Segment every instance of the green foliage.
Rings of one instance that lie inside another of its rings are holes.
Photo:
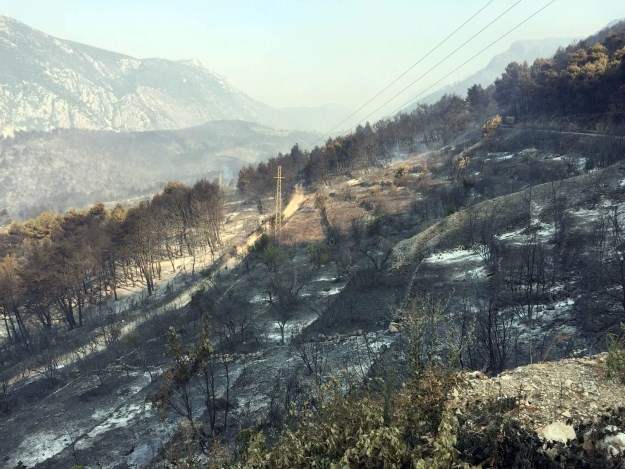
[[[277,167],[282,165],[282,174],[284,178],[283,187],[291,187],[297,183],[301,172],[308,162],[310,152],[301,150],[296,143],[287,154],[280,153],[275,157],[271,158],[268,162],[260,162],[256,168],[252,166],[243,167],[239,172],[237,186],[240,191],[245,194],[251,196],[259,196],[263,194],[271,193],[275,191],[275,177],[277,173]]]
[[[457,435],[459,428],[459,423],[453,408],[447,408],[441,415],[440,423],[438,429],[438,433],[435,439],[432,443],[433,448],[431,461],[440,467],[450,467],[457,458],[459,453],[455,446],[457,442]]]
[[[319,388],[315,403],[298,414],[298,423],[282,433],[270,448],[263,433],[248,429],[242,438],[241,466],[253,468],[280,468],[303,467],[338,468],[357,467],[370,468],[387,467],[446,468],[494,467],[500,468],[521,467],[613,467],[613,462],[602,452],[587,452],[582,447],[584,440],[574,440],[567,445],[545,442],[530,428],[525,427],[517,420],[508,416],[507,412],[516,405],[513,398],[502,406],[498,400],[480,401],[459,409],[459,400],[454,397],[455,376],[436,368],[424,370],[420,380],[401,387],[392,397],[390,419],[386,421],[383,399],[371,394],[345,394],[337,383]],[[608,425],[622,426],[623,409],[603,419],[600,425],[604,429]],[[606,431],[592,429],[593,441],[600,441]],[[583,426],[578,429],[578,434],[591,433]]]
[[[398,467],[405,464],[409,458],[407,447],[402,438],[401,432],[399,428],[390,427],[381,427],[373,430],[360,436],[353,447],[346,450],[340,461],[341,464],[366,468],[371,467]]]
[[[390,119],[381,120],[373,125],[360,126],[350,134],[328,139],[325,144],[304,155],[300,150],[272,158],[268,163],[262,162],[256,168],[247,167],[240,170],[238,188],[246,193],[271,193],[275,187],[276,166],[282,165],[288,178],[284,184],[294,184],[303,177],[308,183],[328,182],[330,176],[345,174],[354,169],[369,167],[386,159],[395,151],[413,151],[421,145],[447,145],[457,134],[492,114],[495,100],[503,115],[518,117],[533,116],[550,118],[564,115],[568,120],[581,119],[583,124],[595,123],[601,119],[620,124],[625,109],[625,35],[622,30],[607,34],[601,44],[581,42],[560,50],[552,58],[535,60],[533,64],[511,62],[495,83],[493,89],[475,85],[467,90],[466,99],[456,95],[445,95],[436,103],[429,105],[422,104],[410,113],[399,114]],[[498,124],[495,117],[484,126],[484,137],[491,136]],[[401,169],[395,176],[400,181],[402,174]]]
[[[613,378],[618,380],[625,385],[625,325],[621,325],[621,330],[620,334],[607,334],[607,340],[608,354],[606,363],[608,374],[608,378]]]
[[[379,394],[366,390],[346,392],[338,381],[319,386],[310,404],[292,415],[297,424],[283,431],[271,449],[266,447],[266,438],[248,431],[244,436],[242,459],[245,467],[271,467],[275,468],[306,467],[428,467],[467,467],[460,459],[460,453],[456,448],[459,422],[455,412],[458,404],[451,392],[454,386],[454,373],[438,364],[440,331],[445,329],[445,303],[430,295],[411,305],[407,321],[410,380],[394,394],[390,388],[394,384],[383,385]],[[448,354],[450,363],[454,355]]]
[[[188,430],[188,435],[183,438],[183,443],[198,442],[204,453],[206,449],[206,436],[196,422],[195,411],[192,395],[192,389],[198,385],[198,376],[204,374],[213,359],[213,346],[209,339],[209,325],[208,316],[205,316],[202,330],[196,342],[186,351],[180,336],[174,327],[170,327],[167,334],[166,347],[166,354],[171,363],[163,374],[161,386],[152,398],[153,403],[160,409],[167,407],[180,416],[185,418],[187,425],[183,427]],[[204,401],[208,408],[208,400]]]
[[[456,208],[450,203],[449,203],[445,205],[444,210],[444,216],[446,217],[451,215],[455,213],[456,212]]]
[[[263,252],[263,256],[266,262],[274,266],[278,265],[284,261],[286,257],[285,251],[279,246],[271,244],[271,245],[266,246]]]
[[[491,101],[491,98],[488,91],[483,88],[480,84],[476,84],[471,87],[467,89],[467,100],[470,109],[472,113],[478,117],[484,113],[488,107]]]
[[[194,366],[200,367],[205,365],[213,359],[214,348],[210,339],[210,323],[209,316],[205,314],[204,318],[202,330],[198,338],[189,351],[189,355],[192,361],[197,365]]]
[[[248,250],[249,254],[264,264],[270,272],[276,274],[281,266],[286,262],[291,254],[290,251],[281,246],[274,244],[266,233],[263,233]]]
[[[583,42],[570,46],[565,50],[559,50],[552,59],[538,59],[530,66],[526,63],[521,64],[514,62],[508,65],[502,76],[495,81],[494,97],[502,110],[514,116],[520,116],[541,114],[549,115],[585,114],[591,121],[600,117],[602,113],[619,114],[625,110],[625,101],[622,86],[624,77],[623,54],[621,50],[625,44],[625,36],[622,32],[608,34],[603,43],[590,44]]]
[[[193,373],[192,367],[193,363],[191,359],[184,350],[182,345],[180,336],[173,326],[170,326],[167,336],[166,347],[166,353],[173,362],[172,366],[164,373],[165,380],[176,388],[184,385],[188,383]]]
[[[40,320],[45,329],[51,330],[61,318],[66,321],[70,330],[84,325],[93,326],[88,316],[96,309],[88,307],[102,301],[104,296],[117,297],[117,290],[132,279],[133,286],[140,280],[147,289],[147,296],[151,295],[155,287],[155,277],[161,275],[161,264],[166,258],[175,270],[175,259],[188,255],[195,257],[208,249],[213,255],[221,245],[221,230],[223,219],[223,196],[218,185],[200,179],[191,188],[178,183],[168,183],[164,191],[148,201],[143,201],[127,211],[119,204],[109,213],[101,202],[86,210],[72,210],[63,214],[42,213],[36,219],[14,224],[4,233],[0,233],[0,310],[9,311],[15,326],[9,333],[9,340],[28,344],[31,326]],[[108,327],[105,333],[106,345],[119,343],[119,331]]]
[[[262,434],[246,433],[242,460],[245,467],[265,467],[280,468],[303,467],[361,467],[366,468],[389,467],[466,467],[458,458],[459,453],[454,447],[457,441],[458,420],[455,414],[456,402],[448,399],[451,384],[450,375],[431,372],[417,385],[404,387],[392,397],[392,406],[385,406],[384,397],[367,394],[357,395],[344,394],[337,383],[321,386],[317,396],[319,403],[296,415],[299,419],[296,427],[284,431],[272,448],[266,449],[266,441]]]
[[[299,152],[297,156],[280,154],[266,163],[261,161],[256,168],[250,167],[242,168],[239,173],[238,187],[244,194],[271,194],[275,189],[275,169],[281,164],[286,178],[283,184],[288,186],[304,178],[308,184],[328,183],[330,176],[349,174],[351,170],[370,167],[387,159],[396,151],[414,152],[423,145],[447,145],[456,133],[469,127],[473,122],[467,101],[458,95],[445,95],[438,102],[429,105],[423,104],[409,114],[401,114],[392,119],[382,120],[373,125],[358,126],[351,134],[328,139],[322,147],[316,147],[306,155]],[[487,93],[482,93],[483,105],[487,106],[491,99]],[[315,203],[319,209],[325,202],[322,196]]]
[[[330,262],[333,260],[331,252],[329,246],[324,242],[320,241],[311,243],[307,246],[306,251],[309,261],[314,268],[317,269]]]
[[[263,233],[254,243],[253,245],[249,247],[249,252],[252,253],[259,253],[263,252],[266,247],[270,244],[270,239],[268,235],[269,234]]]
[[[199,370],[201,365],[211,357],[212,345],[208,339],[206,325],[196,344],[188,351],[184,349],[180,336],[172,325],[168,330],[166,342],[166,354],[171,362],[170,367],[164,372],[162,385],[153,399],[157,407],[169,406],[179,414],[192,420],[192,410],[188,396],[190,383],[193,377]]]
[[[257,467],[261,465],[265,454],[267,451],[266,439],[264,434],[250,427],[247,427],[237,434],[236,440],[239,447],[239,455],[242,462],[248,467]]]

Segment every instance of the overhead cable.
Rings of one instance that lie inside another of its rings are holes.
[[[418,98],[433,87],[435,86],[454,73],[468,63],[484,52],[512,32],[537,15],[557,0],[551,0],[550,2],[539,9],[512,28],[495,40],[475,54],[470,58],[425,89],[389,114],[386,116],[388,117],[392,116],[412,103]],[[371,116],[371,114],[365,118],[365,119]]]
[[[441,46],[474,18],[491,4],[495,0],[490,0],[471,16],[453,31],[431,49],[416,62],[402,73],[396,78],[375,95],[330,130],[323,135],[319,140],[322,140],[324,137],[329,135],[376,99],[418,65]]]
[[[523,0],[519,0],[503,12],[493,20],[486,25],[459,46],[437,63],[404,88],[362,119],[361,119],[359,123],[364,121],[376,113],[398,97],[431,72],[460,50],[484,31],[500,19],[511,10],[519,4]],[[467,63],[496,42],[504,37],[522,24],[522,23],[506,33],[494,42],[467,61],[463,65]],[[437,84],[452,73],[451,72],[436,83]],[[530,19],[531,17],[523,21],[524,22]],[[540,11],[546,7],[546,6],[540,9]],[[536,12],[533,16],[538,13]]]

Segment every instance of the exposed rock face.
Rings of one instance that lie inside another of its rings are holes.
[[[53,128],[76,128],[119,131],[171,129],[195,126],[212,120],[235,119],[254,121],[266,121],[275,112],[272,108],[254,100],[235,88],[224,78],[191,61],[178,62],[161,59],[140,60],[132,57],[49,36],[11,18],[0,15],[0,60],[3,65],[0,71],[0,135],[11,135],[17,130],[49,130]]]
[[[472,372],[462,373],[462,394],[466,396],[465,403],[480,401],[503,399],[513,399],[514,405],[508,413],[510,417],[535,430],[538,435],[549,441],[566,443],[576,439],[582,440],[585,451],[601,451],[612,457],[622,454],[625,450],[625,429],[614,426],[605,427],[605,432],[598,434],[584,433],[583,438],[575,433],[574,427],[596,423],[605,415],[625,404],[625,387],[616,380],[607,379],[606,357],[607,353],[597,355],[584,358],[567,359],[535,364],[508,370],[495,377],[490,378],[480,372]]]
[[[560,360],[556,362],[538,363],[506,371],[493,378],[467,373],[467,395],[477,398],[504,396],[515,398],[519,406],[518,418],[536,428],[549,424],[557,420],[563,420],[574,424],[592,420],[610,409],[622,406],[625,402],[625,388],[616,381],[607,379],[606,353],[585,358]]]

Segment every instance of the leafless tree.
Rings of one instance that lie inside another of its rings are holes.
[[[268,300],[273,316],[280,331],[281,338],[280,345],[284,345],[285,331],[286,325],[293,317],[298,300],[298,295],[304,284],[302,283],[298,284],[296,271],[289,269],[287,271],[274,275],[269,285],[269,289],[267,290]]]
[[[477,339],[481,344],[487,356],[487,369],[491,372],[496,374],[506,368],[511,354],[512,347],[518,332],[513,325],[513,316],[512,312],[501,308],[499,297],[501,293],[500,280],[496,277],[491,280],[489,285],[477,292],[478,308],[476,324],[476,331]]]
[[[325,349],[324,343],[315,341],[305,341],[299,337],[291,342],[291,347],[297,354],[302,361],[308,373],[314,378],[316,383],[320,383],[327,366],[327,355]]]
[[[530,321],[533,319],[534,307],[540,294],[544,293],[546,285],[546,251],[543,244],[533,239],[522,245],[517,270],[517,281],[522,293],[526,319]]]

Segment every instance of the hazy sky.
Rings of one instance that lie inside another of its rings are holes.
[[[336,103],[356,108],[374,95],[486,4],[489,0],[374,0],[178,0],[1,0],[0,11],[49,34],[142,58],[157,57],[180,59],[197,58],[209,69],[227,77],[240,89],[254,98],[276,107]],[[455,81],[486,65],[492,56],[504,50],[516,39],[556,37],[583,37],[599,30],[612,20],[625,17],[624,0],[556,0],[542,12],[485,52],[445,82]],[[521,0],[519,4],[470,43],[421,80],[395,103],[400,104],[430,85],[526,18],[551,0]],[[493,0],[482,12],[398,83],[397,91],[415,79],[519,0]]]

